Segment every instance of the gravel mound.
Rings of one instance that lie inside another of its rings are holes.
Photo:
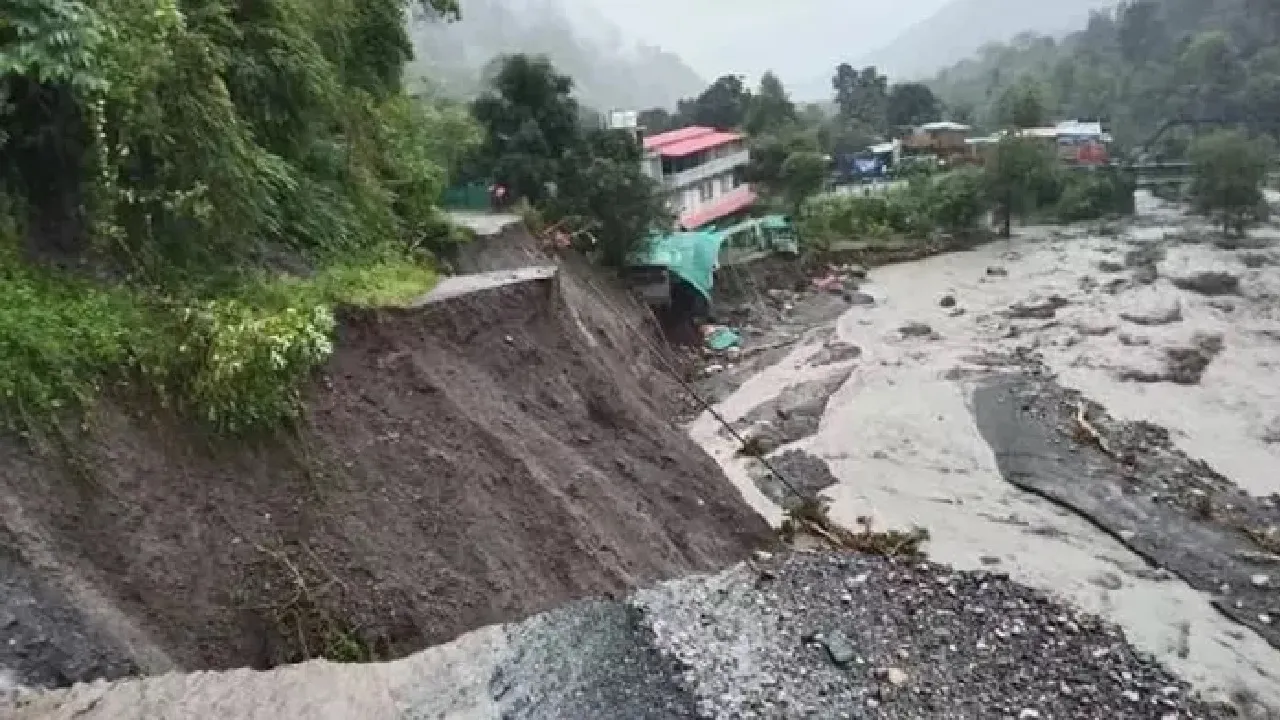
[[[638,595],[636,602],[646,609],[658,646],[684,662],[683,683],[697,699],[700,718],[1219,718],[1218,710],[1202,705],[1169,673],[1128,646],[1119,629],[1063,606],[998,574],[962,573],[931,563],[835,553],[796,553],[709,579],[670,583]]]

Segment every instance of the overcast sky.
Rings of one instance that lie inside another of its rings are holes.
[[[575,0],[574,5],[591,7],[635,37],[677,53],[708,79],[731,71],[755,77],[766,69],[775,69],[786,81],[799,82],[829,75],[832,67],[840,61],[854,62],[892,40],[895,35],[945,5],[945,0]]]

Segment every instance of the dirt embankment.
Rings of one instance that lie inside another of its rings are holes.
[[[715,569],[741,558],[768,534],[712,460],[669,421],[670,379],[654,368],[653,348],[634,333],[639,319],[574,272],[461,296],[411,310],[342,312],[334,357],[313,388],[299,433],[232,443],[213,440],[153,409],[107,402],[54,452],[7,440],[0,447],[0,522],[13,540],[18,576],[41,588],[0,589],[0,618],[27,618],[0,626],[0,667],[21,683],[57,684],[131,671],[269,666],[320,655],[348,659],[397,657],[487,624],[513,620],[583,596],[618,596],[636,584],[688,572]],[[104,661],[68,673],[57,664],[87,642],[107,655]],[[66,598],[70,609],[45,612],[26,599],[38,593]],[[38,628],[14,648],[20,627]]]

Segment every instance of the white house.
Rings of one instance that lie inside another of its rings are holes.
[[[750,161],[745,137],[738,133],[695,126],[650,136],[644,139],[643,169],[645,174],[661,182],[671,194],[671,202],[682,227],[691,230],[744,210],[754,203],[758,197],[750,187],[741,182],[741,171]]]

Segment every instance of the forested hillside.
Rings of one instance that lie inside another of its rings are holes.
[[[988,43],[1008,41],[1018,35],[1027,32],[1054,37],[1060,37],[1082,26],[1092,11],[1114,7],[1117,0],[1065,0],[1061,2],[1028,2],[1024,0],[953,0],[936,13],[911,27],[886,45],[862,57],[858,66],[874,65],[898,80],[926,77],[973,54]]]
[[[467,0],[460,22],[447,23],[431,22],[419,12],[409,28],[416,56],[409,70],[410,89],[431,88],[447,96],[470,99],[483,88],[483,76],[496,56],[514,53],[543,54],[575,81],[575,94],[584,105],[601,110],[621,108],[673,107],[678,99],[699,93],[707,83],[677,56],[654,47],[627,42],[618,28],[590,9],[576,8],[572,13],[563,0]]]
[[[1113,13],[1094,13],[1085,28],[1060,41],[1044,36],[1022,35],[1010,43],[987,46],[976,56],[937,75],[930,84],[951,107],[972,107],[978,120],[991,122],[1004,91],[1016,86],[1042,95],[1051,117],[1098,117],[1110,122],[1118,142],[1131,148],[1143,145],[1171,120],[1237,124],[1259,133],[1275,134],[1280,117],[1280,3],[1273,0],[1139,0],[1125,3]],[[1158,151],[1180,153],[1187,134],[1176,130],[1162,135]]]

